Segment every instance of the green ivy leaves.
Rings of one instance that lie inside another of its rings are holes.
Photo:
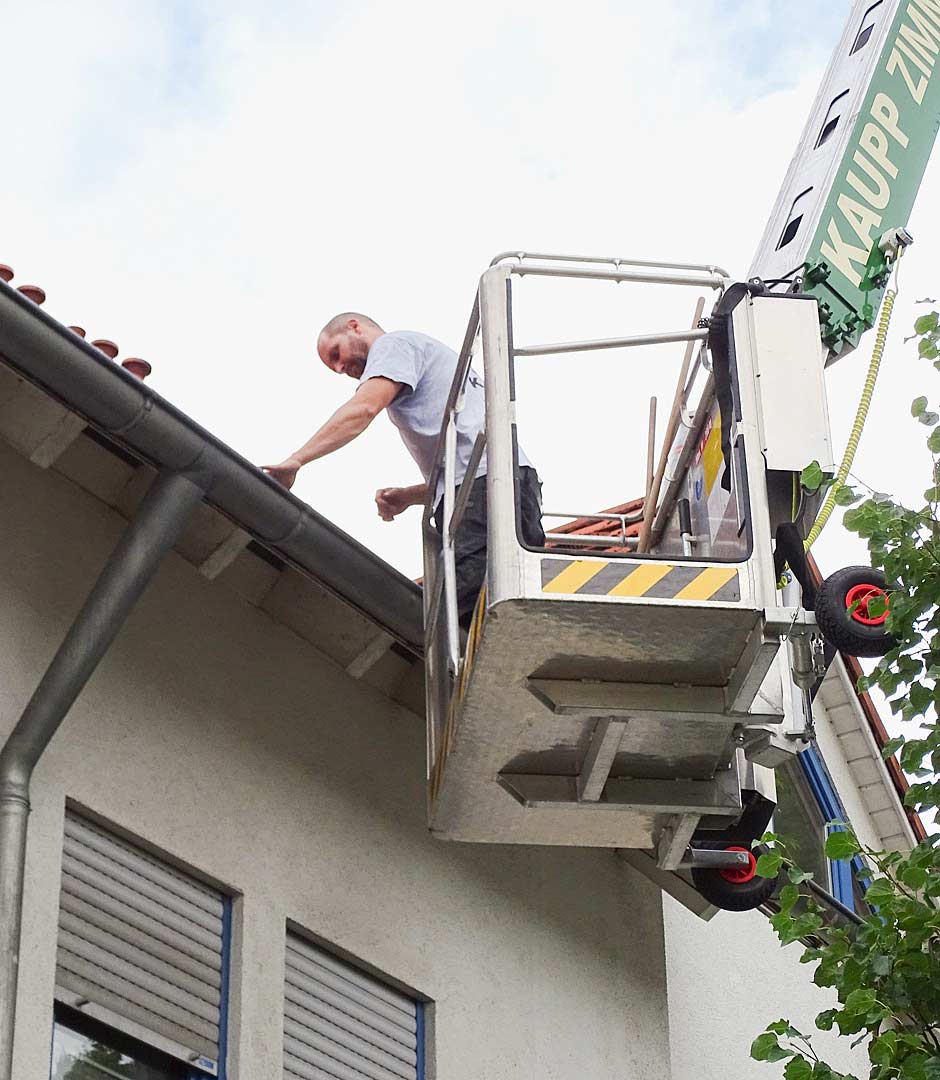
[[[814,461],[803,470],[800,479],[802,486],[808,491],[812,493],[817,492],[827,478],[818,461]]]
[[[825,853],[827,858],[835,860],[848,859],[858,854],[861,849],[858,842],[853,833],[846,830],[832,831],[827,838],[825,845]]]
[[[870,1080],[940,1080],[940,836],[930,835],[910,851],[871,850],[843,823],[833,822],[825,845],[828,859],[863,861],[858,873],[870,911],[857,928],[834,926],[805,884],[809,877],[796,865],[785,839],[769,833],[760,842],[770,847],[758,859],[757,872],[770,878],[786,873],[771,923],[783,944],[803,941],[802,962],[815,964],[814,983],[834,989],[838,1004],[816,1016],[815,1028],[869,1041]],[[843,524],[867,541],[872,565],[883,570],[892,587],[887,606],[887,627],[898,643],[859,683],[859,691],[877,687],[886,695],[896,716],[919,725],[913,736],[892,738],[883,749],[885,757],[898,754],[901,767],[913,780],[904,801],[921,812],[940,810],[940,483],[940,417],[923,394],[911,402],[911,416],[930,429],[926,443],[935,460],[922,506],[911,510],[882,492],[860,500],[850,488],[836,488],[835,501],[846,508]],[[847,1080],[818,1058],[809,1038],[781,1019],[753,1041],[752,1057],[782,1063],[785,1080]],[[934,310],[915,321],[918,352],[940,370],[940,315]],[[815,461],[801,473],[802,486],[812,493],[834,484]],[[871,601],[869,611],[876,615],[885,609]]]
[[[819,1060],[813,1051],[809,1037],[800,1032],[786,1020],[781,1020],[767,1026],[767,1030],[755,1039],[751,1047],[751,1055],[755,1060],[772,1062],[786,1061],[783,1072],[785,1080],[856,1080],[851,1077],[836,1072],[827,1064]]]
[[[911,403],[911,415],[927,426],[931,426],[935,424],[940,420],[940,416],[935,412],[927,410],[928,400],[926,396],[920,396]]]
[[[756,1037],[751,1047],[751,1058],[760,1061],[779,1061],[793,1056],[794,1052],[781,1046],[777,1035],[770,1030]]]
[[[933,311],[916,319],[914,326],[915,336],[921,337],[918,347],[919,355],[924,358],[935,361],[934,366],[940,368],[937,359],[940,355],[940,313]]]
[[[785,1067],[784,1074],[786,1080],[812,1080],[813,1074],[813,1065],[805,1058],[801,1056],[797,1056],[792,1058]]]
[[[782,868],[783,862],[783,856],[780,851],[775,849],[761,854],[757,861],[755,871],[758,876],[766,878],[776,878]]]

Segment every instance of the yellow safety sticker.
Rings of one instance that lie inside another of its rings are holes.
[[[669,565],[649,563],[635,568],[621,581],[613,588],[608,591],[608,595],[638,597],[644,595],[674,568]]]
[[[685,600],[710,600],[726,584],[737,577],[737,570],[732,567],[716,566],[705,569],[687,585],[674,595],[676,599]]]
[[[594,563],[579,561],[566,564],[566,568],[555,578],[547,584],[543,584],[543,591],[570,594],[575,593],[593,577],[604,568],[604,563]]]
[[[729,565],[696,566],[669,564],[651,560],[642,562],[579,560],[571,561],[548,557],[540,562],[543,593],[586,596],[642,597],[688,601],[737,602],[740,598],[739,569]]]

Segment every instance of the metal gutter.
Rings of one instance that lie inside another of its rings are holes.
[[[424,638],[421,590],[418,586],[262,472],[258,468],[4,282],[0,281],[0,358],[15,371],[159,471],[198,472],[207,502],[249,532],[259,543],[357,609],[417,656],[423,655]]]

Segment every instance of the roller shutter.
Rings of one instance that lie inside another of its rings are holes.
[[[87,1007],[90,1014],[103,1009],[109,1018],[126,1021],[158,1037],[154,1044],[175,1051],[210,1072],[216,1072],[219,1056],[225,898],[219,893],[88,820],[69,812],[66,816],[56,973],[57,994],[63,1000]]]
[[[284,1062],[284,1080],[419,1080],[418,1006],[415,1001],[297,936],[288,934],[286,964]]]

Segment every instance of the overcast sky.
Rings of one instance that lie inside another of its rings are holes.
[[[715,262],[744,277],[850,3],[661,0],[655,4],[519,0],[515,3],[250,3],[246,0],[39,2],[7,9],[0,51],[8,104],[4,127],[4,223],[0,259],[15,266],[18,282],[44,285],[50,313],[153,363],[152,386],[255,462],[278,461],[302,442],[355,387],[318,364],[315,332],[337,309],[364,309],[388,328],[418,328],[459,346],[478,276],[496,251],[511,248]],[[546,502],[562,509],[595,510],[642,493],[648,395],[657,392],[666,411],[681,348],[640,369],[625,356],[548,362],[523,374],[522,436],[546,483]],[[936,400],[936,375],[900,342],[914,318],[913,299],[938,293],[940,168],[934,159],[910,225],[917,241],[903,268],[902,289],[882,380],[855,471],[867,484],[914,499],[926,484],[924,430],[908,418],[908,401],[923,391]],[[309,503],[411,576],[420,573],[418,510],[389,525],[378,520],[371,497],[378,486],[414,483],[419,475],[384,416],[355,445],[302,471],[295,491]],[[687,323],[695,296],[682,294],[666,326],[621,286],[606,286],[602,300],[554,295],[525,328],[541,340],[680,328]],[[831,371],[830,394],[837,457],[841,452],[867,364],[870,342]],[[833,521],[816,549],[825,571],[863,559],[863,550]]]

